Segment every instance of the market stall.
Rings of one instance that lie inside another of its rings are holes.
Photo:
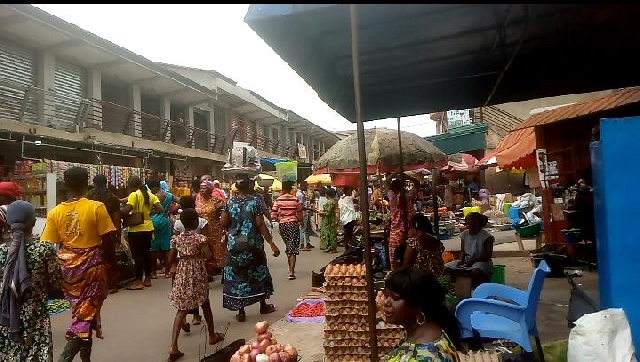
[[[251,5],[245,20],[271,46],[310,84],[327,103],[358,126],[358,156],[360,160],[360,189],[367,188],[367,158],[364,121],[454,109],[462,109],[564,94],[586,92],[638,84],[640,71],[628,57],[611,57],[611,54],[622,54],[634,40],[640,8],[630,6],[554,5],[415,5],[399,7],[395,5],[309,5],[279,4],[275,5]],[[366,198],[361,198],[365,244],[369,247],[368,207]],[[369,280],[369,330],[374,330],[373,289]],[[378,361],[376,335],[370,332],[371,360]],[[453,27],[449,16],[441,16],[447,12],[456,12],[456,20]],[[434,44],[440,49],[456,49],[455,53],[434,51]],[[360,52],[363,52],[363,82],[361,82]],[[556,27],[558,15],[566,26]],[[353,87],[344,78],[352,75]],[[487,32],[503,36],[481,36]],[[371,273],[367,257],[367,276]],[[323,57],[309,57],[320,52]],[[501,20],[495,20],[498,13],[502,14]],[[586,82],[584,74],[591,74]]]

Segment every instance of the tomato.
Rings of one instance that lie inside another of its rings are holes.
[[[291,313],[291,317],[315,317],[324,315],[324,303],[319,303],[311,304],[304,302],[294,308]]]

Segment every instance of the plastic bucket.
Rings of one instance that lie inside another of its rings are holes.
[[[283,182],[288,181],[293,182],[297,182],[297,161],[287,161],[286,162],[282,162],[275,164],[276,171],[279,179]]]
[[[493,283],[504,284],[505,282],[505,265],[501,265],[495,264],[493,267],[491,279],[492,284]]]

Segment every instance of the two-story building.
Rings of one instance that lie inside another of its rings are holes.
[[[221,177],[221,170],[233,141],[246,141],[257,147],[265,158],[296,159],[302,168],[309,165],[338,140],[336,136],[290,111],[281,108],[252,92],[240,87],[232,80],[214,71],[195,70],[172,65],[156,63],[30,5],[20,4],[1,4],[0,9],[0,146],[4,151],[0,156],[0,164],[9,165],[20,159],[50,159],[92,164],[104,164],[141,167],[173,173],[179,169],[181,174],[201,175],[206,173]]]

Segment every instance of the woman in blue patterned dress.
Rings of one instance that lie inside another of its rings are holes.
[[[385,282],[385,298],[384,311],[387,322],[403,326],[406,333],[405,339],[384,357],[384,362],[460,362],[455,348],[459,345],[459,326],[456,317],[451,314],[444,305],[445,291],[434,276],[422,269],[413,267],[408,269],[399,269],[391,273]]]
[[[267,264],[266,254],[264,250],[264,239],[269,244],[275,257],[279,255],[280,251],[273,241],[264,221],[264,214],[257,197],[251,194],[250,190],[254,183],[248,176],[240,176],[236,182],[237,192],[227,203],[221,219],[221,226],[228,230],[228,235],[226,265],[224,271],[223,307],[233,311],[238,311],[236,318],[240,323],[246,320],[245,308],[260,301],[260,314],[267,314],[275,311],[275,305],[267,304],[266,300],[272,295],[274,290],[271,276]]]

